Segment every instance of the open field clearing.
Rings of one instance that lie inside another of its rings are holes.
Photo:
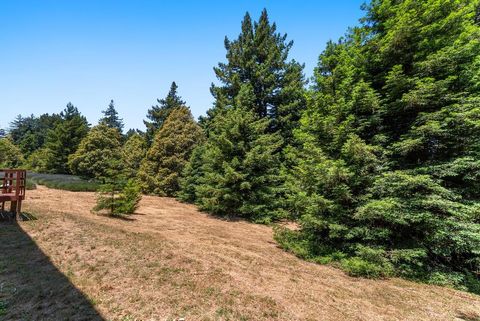
[[[480,318],[480,296],[445,288],[414,283],[398,279],[376,280],[349,277],[337,269],[303,261],[278,248],[272,238],[272,228],[240,221],[224,221],[200,212],[193,206],[182,204],[173,199],[145,196],[138,211],[128,219],[118,219],[95,215],[90,212],[95,203],[94,194],[54,190],[41,186],[27,194],[24,210],[37,216],[37,220],[0,225],[0,320],[176,320],[180,318],[187,320],[465,320],[472,321]]]

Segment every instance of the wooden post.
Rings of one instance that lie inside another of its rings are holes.
[[[16,217],[17,221],[19,219],[21,219],[21,208],[22,200],[21,197],[18,201],[16,209]]]
[[[10,211],[13,215],[14,220],[16,221],[17,219],[17,201],[11,201],[11,206]]]

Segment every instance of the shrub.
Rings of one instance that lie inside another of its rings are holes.
[[[372,278],[376,278],[390,275],[390,271],[382,266],[378,264],[370,262],[359,257],[353,257],[341,260],[340,265],[345,272],[351,276],[360,277]]]
[[[129,179],[121,192],[120,198],[121,200],[120,205],[119,212],[126,214],[130,214],[135,212],[141,199],[141,186],[135,181],[131,179],[130,181]]]
[[[131,214],[136,210],[141,199],[141,187],[133,180],[128,180],[125,184],[122,180],[115,181],[113,180],[100,186],[97,196],[97,203],[93,210],[95,213],[103,210],[107,210],[109,215],[114,216],[120,216],[126,214]]]
[[[26,190],[35,190],[37,186],[36,186],[35,182],[34,182],[31,180],[27,179],[26,182]]]

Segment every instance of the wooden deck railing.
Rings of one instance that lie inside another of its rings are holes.
[[[26,170],[16,169],[0,169],[1,186],[0,199],[1,207],[1,211],[4,212],[5,210],[5,202],[11,202],[10,212],[15,213],[15,220],[20,216],[21,210],[22,202],[25,198],[25,192],[27,175]]]

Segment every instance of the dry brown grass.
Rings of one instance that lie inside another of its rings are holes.
[[[399,279],[373,280],[350,277],[336,269],[303,261],[279,249],[273,240],[271,228],[241,221],[229,222],[214,218],[198,211],[194,206],[182,204],[170,198],[144,197],[137,213],[128,220],[115,219],[89,213],[94,204],[94,194],[59,191],[40,187],[34,191],[29,191],[25,210],[36,214],[40,219],[33,221],[21,222],[16,237],[32,239],[34,243],[7,248],[4,243],[16,233],[0,233],[0,273],[0,302],[7,302],[5,318],[9,320],[61,320],[65,313],[70,314],[69,320],[94,320],[98,317],[107,320],[174,320],[184,316],[188,320],[474,320],[480,316],[480,297],[450,289],[414,283]],[[7,264],[6,256],[16,252],[25,254],[11,259],[13,268]],[[44,279],[50,275],[52,280],[38,283],[33,277]],[[27,279],[24,275],[28,269],[35,271]],[[47,291],[47,295],[37,295],[37,291]],[[30,261],[30,255],[42,257]],[[21,249],[30,246],[30,252]]]

